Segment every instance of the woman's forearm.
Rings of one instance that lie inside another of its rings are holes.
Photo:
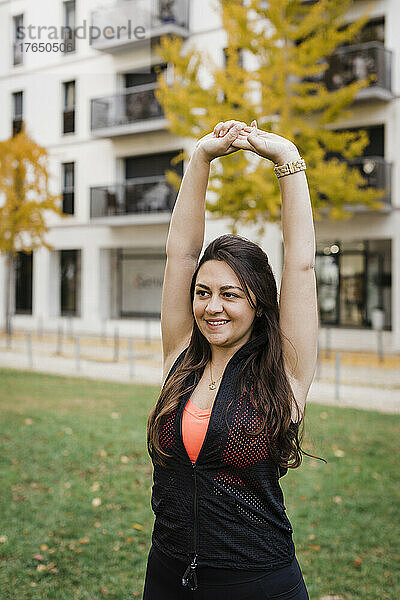
[[[284,244],[284,260],[285,264],[296,264],[302,267],[314,266],[315,256],[315,236],[312,212],[308,185],[306,176],[304,171],[299,172],[279,178],[282,200],[281,218]],[[284,161],[280,161],[280,164],[292,160],[296,160],[297,156],[287,156]]]
[[[184,175],[171,217],[166,246],[167,255],[189,256],[197,258],[200,254],[204,243],[205,225],[205,201],[210,169],[210,162],[199,152],[195,150],[192,155]]]

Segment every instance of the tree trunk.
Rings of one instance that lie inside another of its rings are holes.
[[[6,268],[6,316],[6,334],[10,337],[12,333],[11,316],[11,294],[12,280],[14,261],[12,252],[7,253]]]

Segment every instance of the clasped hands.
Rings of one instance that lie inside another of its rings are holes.
[[[278,164],[282,164],[289,161],[296,160],[300,157],[299,152],[294,143],[287,139],[276,134],[258,129],[257,123],[254,119],[249,127],[245,122],[233,120],[223,122],[219,122],[215,127],[213,131],[202,138],[197,142],[195,152],[208,162],[216,158],[228,155],[241,149],[251,151]]]

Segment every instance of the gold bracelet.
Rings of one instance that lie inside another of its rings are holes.
[[[300,171],[306,170],[306,164],[304,158],[300,158],[297,160],[292,162],[288,162],[282,165],[276,164],[274,168],[275,175],[279,178],[288,175],[296,173]]]

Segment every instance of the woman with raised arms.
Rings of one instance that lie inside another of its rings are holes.
[[[309,598],[292,539],[292,527],[287,515],[279,479],[291,468],[298,468],[302,461],[299,432],[309,389],[316,369],[318,321],[315,273],[315,235],[304,161],[293,141],[259,129],[255,121],[250,125],[232,120],[218,123],[213,131],[198,141],[183,178],[171,219],[166,248],[167,259],[163,287],[161,315],[164,383],[158,399],[148,418],[147,442],[154,469],[151,503],[155,518],[145,580],[143,600],[177,600],[190,597],[211,600],[304,600]],[[275,175],[279,178],[282,200],[282,223],[284,246],[284,265],[279,297],[268,257],[259,245],[239,235],[221,235],[206,247],[200,261],[205,229],[205,199],[211,161],[241,150],[252,152],[275,163]]]

